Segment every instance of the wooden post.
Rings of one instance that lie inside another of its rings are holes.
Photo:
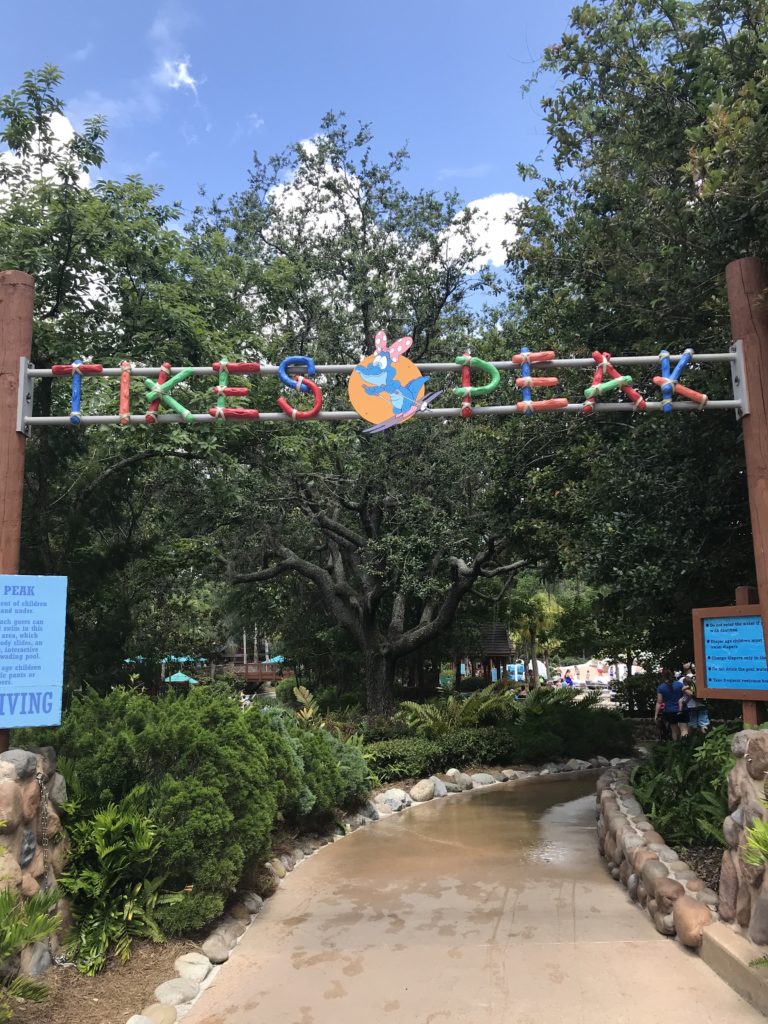
[[[749,412],[742,420],[756,575],[766,654],[768,661],[768,273],[760,258],[750,257],[730,262],[726,269],[726,282],[733,340],[742,339]],[[756,702],[744,702],[745,717],[753,712],[748,706]]]
[[[756,727],[766,721],[766,706],[764,701],[747,701],[742,701],[742,719],[745,727],[751,726]],[[736,588],[735,595],[735,602],[736,606],[753,605],[758,603],[758,593],[755,588],[748,586],[741,586]]]
[[[16,432],[20,357],[29,358],[31,354],[34,301],[34,283],[32,278],[23,271],[0,271],[0,574],[16,574],[19,569],[21,527],[24,474],[25,437]],[[0,752],[7,751],[10,741],[10,731],[0,729]]]

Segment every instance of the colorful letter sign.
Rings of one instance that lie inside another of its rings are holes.
[[[60,725],[61,715],[67,577],[54,576],[0,575],[0,729],[33,726]]]

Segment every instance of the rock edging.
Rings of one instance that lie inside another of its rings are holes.
[[[606,859],[612,877],[625,887],[631,899],[647,912],[659,933],[676,938],[688,948],[697,949],[701,946],[704,929],[718,918],[718,897],[677,854],[652,827],[630,787],[628,770],[624,767],[614,767],[601,774],[597,784],[597,835],[600,854]]]

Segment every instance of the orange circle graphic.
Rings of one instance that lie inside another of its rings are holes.
[[[383,391],[379,394],[370,394],[365,388],[377,386],[368,382],[356,370],[351,374],[348,389],[351,404],[361,417],[376,426],[400,412],[411,412],[412,406],[423,399],[425,391],[424,383],[416,394],[403,397],[401,409],[394,406],[391,391],[398,391],[397,384],[405,387],[423,375],[415,364],[404,356],[400,356],[396,362],[392,362],[390,368],[394,373],[394,381],[388,379],[387,386],[390,393]],[[380,358],[378,352],[361,359],[359,366],[365,369],[372,368],[375,359]]]

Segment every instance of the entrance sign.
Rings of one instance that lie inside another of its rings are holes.
[[[697,695],[715,699],[768,700],[768,671],[759,605],[740,605],[732,607],[694,609],[693,616]]]
[[[0,575],[0,729],[61,724],[61,715],[67,578],[54,576]]]
[[[217,361],[205,366],[137,367],[125,359],[117,368],[80,358],[45,369],[33,367],[25,357],[21,359],[16,430],[27,437],[34,427],[149,426],[174,422],[190,426],[215,423],[287,422],[368,420],[376,433],[416,416],[443,420],[452,417],[531,415],[542,412],[633,414],[730,410],[740,417],[749,413],[744,387],[743,352],[739,341],[728,352],[695,354],[690,348],[676,356],[663,349],[659,355],[617,356],[595,350],[590,358],[558,358],[553,350],[531,352],[525,346],[509,360],[485,361],[467,351],[446,363],[413,363],[404,355],[413,344],[408,336],[389,343],[384,332],[377,332],[374,352],[356,364],[317,364],[307,355],[286,356],[278,366],[254,361]],[[731,367],[732,397],[713,399],[678,382],[683,369],[700,364],[723,363]],[[591,384],[577,393],[535,400],[534,389],[562,389],[559,378],[538,372],[558,369],[591,370]],[[56,406],[70,409],[66,415],[33,415],[33,396],[35,381],[44,378],[56,380]],[[339,397],[341,389],[331,386],[330,377],[348,377],[349,407],[329,408],[330,399]],[[278,378],[271,398],[261,389],[260,409],[255,406],[254,378]],[[646,391],[647,397],[637,390],[630,374],[618,372],[616,366],[650,370],[650,379],[634,382]],[[522,396],[522,400],[496,404],[483,401],[499,389],[507,398]],[[290,404],[279,388],[293,391]],[[453,386],[458,375],[461,386]]]

